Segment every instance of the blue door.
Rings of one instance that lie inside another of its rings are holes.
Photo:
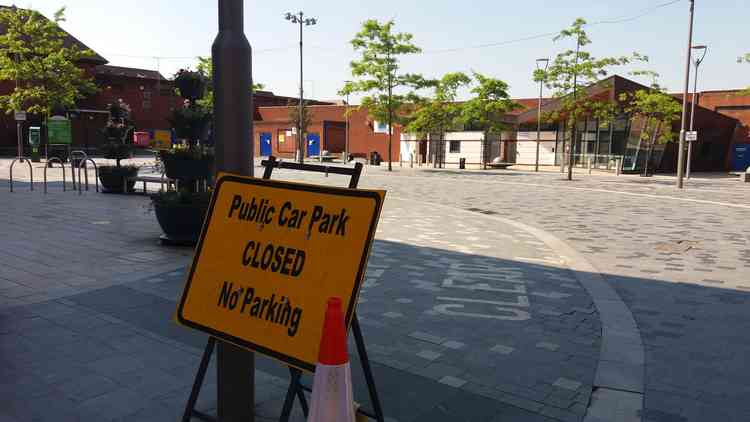
[[[260,155],[265,157],[272,155],[272,146],[271,142],[272,138],[272,133],[260,133]]]
[[[320,135],[317,133],[308,133],[307,136],[307,150],[308,156],[316,156],[320,154]]]
[[[733,171],[740,172],[745,172],[748,167],[750,167],[750,144],[737,144],[733,146],[733,162],[732,167]]]

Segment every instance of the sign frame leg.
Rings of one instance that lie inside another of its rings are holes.
[[[355,311],[352,317],[351,327],[360,361],[364,374],[374,414],[358,409],[358,412],[370,417],[374,417],[379,422],[385,421],[383,412],[366,349],[363,336],[358,321],[357,313]],[[341,167],[331,167],[323,165],[303,164],[278,161],[275,156],[269,156],[267,160],[260,162],[264,168],[263,179],[270,179],[274,168],[283,168],[304,171],[318,172],[327,174],[331,173],[351,176],[348,188],[353,189],[357,188],[363,166],[359,162],[353,168]],[[308,414],[308,408],[306,399],[303,392],[312,390],[301,383],[301,370],[289,367],[291,378],[279,422],[288,422],[294,402],[295,395],[299,398],[305,418]]]

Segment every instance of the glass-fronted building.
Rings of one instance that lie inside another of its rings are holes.
[[[617,161],[622,162],[622,170],[628,172],[641,172],[648,160],[648,168],[663,172],[675,172],[677,147],[676,142],[656,145],[649,151],[647,142],[640,141],[644,124],[642,120],[622,113],[609,122],[588,119],[578,122],[573,161],[575,166],[587,167],[590,163],[597,168],[613,169]],[[694,144],[692,166],[695,171],[720,171],[725,169],[733,133],[738,123],[736,120],[710,110],[696,106],[695,127],[699,134],[699,140]],[[554,164],[558,166],[565,161],[567,165],[572,133],[565,120],[543,124],[544,135],[539,138],[547,145],[546,151],[554,151]],[[615,75],[587,88],[588,95],[603,101],[619,102],[620,94],[648,88],[648,87]],[[532,108],[518,116],[518,134],[514,151],[532,151],[532,148],[523,148],[522,142],[536,142],[537,110]],[[560,102],[552,99],[542,106],[542,113],[553,112]],[[531,157],[517,157],[517,162],[527,163]],[[673,133],[679,133],[679,120],[673,127]]]

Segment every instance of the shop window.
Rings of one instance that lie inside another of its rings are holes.
[[[449,146],[449,152],[452,153],[460,153],[460,148],[461,142],[459,141],[450,141]]]

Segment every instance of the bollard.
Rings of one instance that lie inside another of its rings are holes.
[[[616,176],[619,176],[621,172],[621,160],[620,158],[616,158],[615,161],[615,170]]]
[[[593,158],[589,158],[588,163],[588,172],[590,176],[592,174],[593,162]]]

